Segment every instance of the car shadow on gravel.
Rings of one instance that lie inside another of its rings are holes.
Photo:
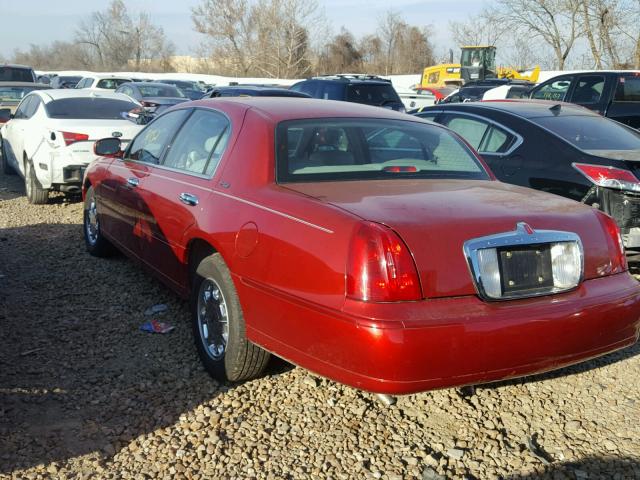
[[[231,388],[217,385],[202,369],[193,346],[187,305],[126,258],[96,259],[85,253],[81,223],[75,224],[41,224],[1,229],[0,249],[0,475],[36,465],[65,460],[87,454],[98,462],[112,456],[134,438],[175,424],[181,416]],[[141,323],[155,317],[176,327],[172,333],[165,335],[145,333],[140,330]],[[144,309],[159,303],[167,304],[168,311],[156,317],[144,316]],[[81,214],[81,206],[68,206],[74,218]]]
[[[553,379],[582,373],[629,359],[640,354],[640,341],[631,346],[617,351],[591,360],[567,367],[549,372],[535,375],[475,386],[478,389],[491,389],[514,385],[519,385]]]
[[[578,480],[589,479],[605,479],[634,480],[640,478],[640,462],[638,459],[623,457],[588,457],[577,461],[558,463],[554,463],[534,473],[520,474],[513,474],[503,478],[506,480],[537,480],[547,479],[551,480],[560,479],[574,479]]]

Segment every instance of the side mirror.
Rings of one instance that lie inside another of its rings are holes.
[[[123,155],[123,151],[121,149],[121,140],[118,138],[112,138],[107,138],[101,139],[95,142],[94,147],[94,153],[99,156],[108,157],[120,157]]]
[[[9,108],[2,108],[4,109],[0,109],[0,123],[5,123],[7,122],[14,117],[14,116]]]

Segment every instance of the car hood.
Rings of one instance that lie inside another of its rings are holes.
[[[464,242],[474,238],[516,230],[517,222],[526,222],[535,230],[557,230],[577,233],[581,238],[585,252],[585,278],[595,278],[606,273],[610,264],[607,239],[601,224],[592,208],[558,196],[494,181],[430,180],[403,180],[307,183],[286,185],[291,189],[337,207],[363,219],[388,225],[401,236],[413,254],[426,298],[471,295],[476,293],[463,251]]]

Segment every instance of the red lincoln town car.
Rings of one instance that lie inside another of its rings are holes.
[[[629,273],[619,233],[614,220],[593,208],[553,195],[500,183],[466,143],[446,128],[381,108],[341,102],[266,97],[204,100],[182,104],[155,119],[122,151],[119,139],[102,139],[95,144],[98,157],[87,169],[83,185],[85,241],[91,255],[106,256],[115,247],[146,267],[182,297],[191,299],[195,344],[207,372],[220,380],[241,381],[261,375],[271,353],[319,374],[354,387],[378,393],[405,394],[437,388],[482,383],[556,369],[628,346],[637,341],[640,327],[640,285]]]

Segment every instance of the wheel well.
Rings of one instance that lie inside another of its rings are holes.
[[[199,238],[191,240],[187,248],[188,268],[188,283],[190,288],[192,281],[195,272],[199,264],[202,259],[217,252],[217,251],[211,244],[204,240]]]

